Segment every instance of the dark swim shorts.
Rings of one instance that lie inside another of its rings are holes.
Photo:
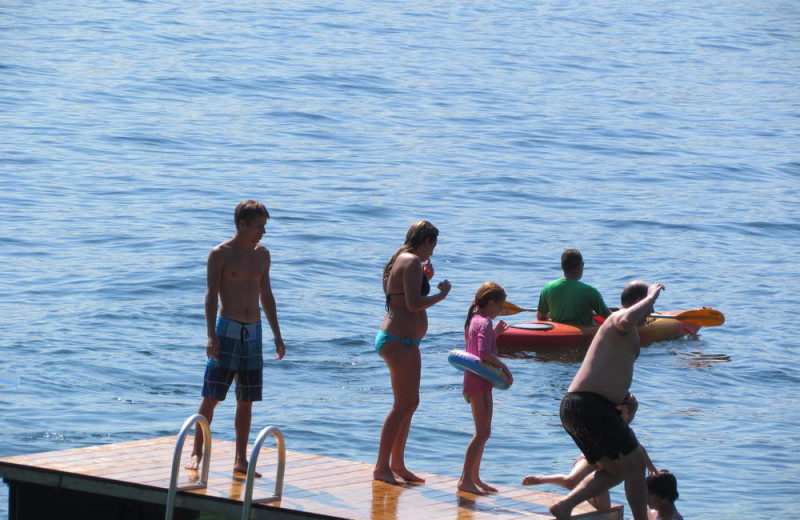
[[[639,444],[634,432],[622,419],[621,413],[613,403],[601,395],[590,392],[568,392],[563,399],[560,408],[560,415],[563,426],[591,465],[604,457],[614,460],[633,452]]]
[[[215,332],[220,342],[220,349],[217,362],[208,357],[201,396],[224,400],[235,376],[236,380],[236,401],[262,401],[262,373],[263,369],[262,346],[262,333],[261,322],[245,324],[219,316],[217,320]]]

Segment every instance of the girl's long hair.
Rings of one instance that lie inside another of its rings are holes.
[[[424,220],[420,220],[411,225],[407,232],[404,244],[401,248],[396,251],[385,266],[383,272],[383,284],[384,292],[387,292],[387,282],[393,266],[398,256],[405,252],[409,252],[414,253],[429,237],[438,238],[439,231],[434,225],[429,222]]]
[[[464,329],[466,334],[473,316],[478,310],[485,307],[490,301],[494,301],[500,303],[506,300],[506,293],[503,287],[496,283],[491,281],[483,283],[478,289],[473,301],[468,311]]]

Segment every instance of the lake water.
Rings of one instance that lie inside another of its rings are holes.
[[[254,431],[273,424],[285,431],[288,449],[373,462],[381,423],[392,401],[387,370],[371,345],[383,314],[380,270],[414,220],[429,219],[441,229],[435,277],[453,282],[450,297],[430,310],[430,331],[422,346],[423,385],[407,451],[411,469],[458,476],[473,425],[460,393],[460,375],[445,361],[448,350],[461,346],[464,315],[478,285],[488,279],[504,285],[512,302],[533,308],[542,284],[560,276],[560,251],[577,246],[586,258],[585,278],[615,306],[624,283],[638,277],[667,286],[656,307],[667,311],[714,305],[728,317],[723,327],[702,329],[700,337],[657,344],[642,350],[632,388],[642,404],[633,426],[657,465],[675,472],[679,482],[679,509],[688,520],[798,518],[800,433],[798,347],[790,325],[797,320],[800,230],[800,3],[787,1],[676,2],[530,1],[448,3],[344,0],[330,3],[141,1],[10,1],[0,7],[0,187],[0,333],[3,337],[0,376],[21,384],[0,386],[0,457],[175,434],[198,404],[204,361],[205,261],[210,248],[233,234],[232,209],[243,198],[261,199],[272,214],[263,243],[272,250],[274,290],[288,354],[265,368],[266,400],[255,407]],[[578,366],[579,356],[538,352],[508,360],[517,380],[511,390],[495,393],[495,417],[481,472],[488,482],[515,486],[525,474],[566,471],[577,451],[558,423],[558,403]],[[233,403],[225,402],[214,419],[215,436],[232,440]],[[7,488],[0,485],[0,516],[7,517]]]

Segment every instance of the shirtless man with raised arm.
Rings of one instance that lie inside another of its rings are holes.
[[[208,357],[202,393],[203,399],[197,411],[211,423],[215,407],[224,399],[232,382],[236,377],[235,451],[233,471],[246,473],[248,465],[246,452],[252,417],[252,402],[262,400],[262,370],[263,366],[259,301],[273,333],[275,348],[275,359],[283,359],[286,348],[282,339],[269,274],[271,260],[269,251],[258,243],[264,235],[269,214],[262,203],[247,199],[238,205],[234,214],[236,233],[232,238],[214,247],[208,256],[205,310],[208,339],[206,353]],[[203,452],[203,437],[196,431],[194,446],[187,468],[198,470]]]
[[[588,464],[596,464],[600,468],[588,476],[563,499],[550,507],[550,512],[559,520],[567,520],[576,505],[607,490],[624,481],[626,495],[634,520],[647,520],[647,492],[645,476],[646,459],[633,431],[623,420],[617,407],[628,393],[633,376],[633,365],[639,354],[640,346],[637,328],[652,311],[655,302],[664,286],[658,282],[649,286],[644,282],[637,280],[628,284],[623,291],[621,299],[622,308],[611,315],[599,329],[588,350],[585,358],[562,401],[560,412],[562,424],[585,456]]]

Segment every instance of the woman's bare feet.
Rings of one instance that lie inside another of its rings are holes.
[[[375,480],[384,482],[393,485],[400,485],[400,484],[395,477],[394,473],[389,469],[380,469],[376,468],[373,473],[373,479]]]
[[[408,483],[415,484],[425,484],[425,479],[416,475],[405,468],[401,469],[392,469],[393,473],[401,478]]]
[[[458,490],[479,495],[485,495],[488,493],[480,488],[474,482],[468,481],[460,480],[458,484]]]
[[[497,488],[494,487],[479,480],[476,483],[477,486],[487,493],[496,493],[498,492]]]

